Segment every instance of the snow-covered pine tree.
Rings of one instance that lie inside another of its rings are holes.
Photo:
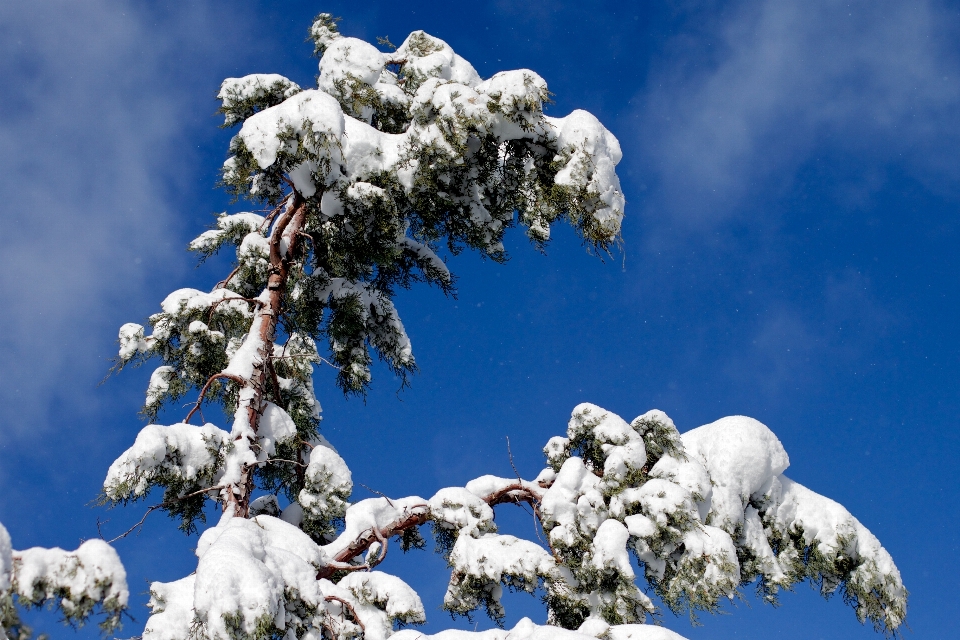
[[[630,422],[591,404],[576,406],[565,433],[546,443],[547,467],[533,480],[485,476],[427,499],[382,497],[351,502],[352,474],[336,449],[318,432],[320,409],[312,383],[312,368],[323,360],[317,344],[339,372],[337,382],[346,393],[363,393],[371,381],[372,351],[402,378],[416,368],[411,346],[392,301],[395,290],[421,280],[450,292],[455,282],[438,250],[471,248],[496,261],[505,259],[502,237],[507,229],[520,223],[535,244],[546,243],[555,220],[567,219],[592,249],[605,251],[618,239],[624,203],[615,169],[621,155],[618,141],[594,116],[580,110],[560,119],[544,115],[547,83],[531,70],[501,72],[485,80],[444,42],[418,30],[391,53],[339,33],[335,19],[321,13],[310,30],[321,63],[317,89],[304,89],[278,74],[226,79],[219,94],[226,126],[240,126],[223,169],[223,183],[231,193],[265,204],[264,212],[225,214],[190,246],[204,257],[228,247],[236,251],[236,268],[210,292],[184,288],[169,295],[150,319],[152,334],[132,323],[120,330],[120,364],[161,359],[149,382],[145,410],[152,419],[164,404],[197,389],[196,404],[178,425],[149,424],[111,467],[104,483],[105,501],[125,504],[162,489],[162,508],[194,532],[208,500],[219,501],[224,515],[199,537],[197,571],[173,583],[154,583],[144,639],[222,638],[411,639],[422,634],[393,627],[425,620],[420,597],[398,577],[378,570],[392,544],[405,550],[425,546],[419,530],[427,523],[452,572],[443,607],[457,615],[481,610],[500,621],[502,588],[543,591],[547,608],[543,626],[524,618],[510,638],[641,639],[680,637],[648,622],[656,607],[638,579],[674,612],[711,611],[752,583],[769,602],[796,582],[813,580],[826,596],[839,591],[861,619],[893,634],[905,619],[906,595],[898,570],[877,539],[841,506],[784,477],[788,456],[769,428],[747,417],[726,418],[681,435],[663,412],[650,411]],[[496,532],[495,506],[529,502],[545,534],[545,545]],[[219,403],[234,419],[230,430],[190,422],[206,403]],[[453,632],[443,638],[505,638],[507,631]]]

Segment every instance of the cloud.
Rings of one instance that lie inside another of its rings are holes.
[[[852,159],[864,166],[898,165],[929,188],[956,190],[960,169],[955,161],[960,135],[960,66],[956,55],[957,16],[934,2],[905,3],[888,0],[841,2],[829,0],[764,0],[744,4],[723,14],[698,15],[690,22],[700,22],[676,36],[663,57],[656,63],[645,94],[640,97],[640,136],[648,154],[645,163],[657,187],[648,200],[648,213],[698,229],[709,228],[789,186],[803,165],[825,155]]]
[[[41,3],[0,3],[0,192],[0,216],[4,223],[0,243],[0,367],[5,381],[0,386],[0,417],[8,437],[43,431],[54,406],[67,399],[75,407],[83,407],[95,383],[106,371],[119,310],[132,309],[155,273],[171,274],[183,260],[184,232],[177,228],[175,213],[177,182],[196,165],[183,136],[197,119],[184,92],[193,78],[174,75],[177,56],[202,53],[202,41],[215,19],[202,6],[182,9],[171,15],[149,14],[135,3],[118,0],[49,0]],[[204,104],[206,117],[214,108]]]

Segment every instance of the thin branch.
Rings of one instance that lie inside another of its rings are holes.
[[[379,495],[385,499],[392,508],[395,508],[395,506],[388,496],[379,491],[373,489],[364,484],[360,483],[360,487],[361,486],[372,493]]]
[[[222,298],[213,302],[209,309],[207,320],[207,325],[211,322],[213,313],[218,305],[227,301],[244,301],[250,303],[259,305],[263,302],[256,298],[232,297],[228,298]]]
[[[123,533],[109,540],[104,540],[109,544],[126,537],[135,530],[142,527],[148,515],[155,510],[162,508],[165,505],[162,503],[149,507],[140,520],[140,521],[135,524]],[[97,519],[97,527],[99,536],[102,540],[104,539],[100,528],[101,524],[98,517]]]
[[[198,490],[188,494],[181,496],[176,497],[173,501],[181,501],[209,491],[218,490],[223,489],[228,487],[228,485],[216,485],[218,486],[211,487],[204,489]],[[169,501],[157,506],[169,506]]]
[[[514,459],[511,450],[509,436],[506,436],[506,441],[509,459],[511,465],[519,482],[522,484],[522,479],[514,463]]]
[[[344,608],[350,612],[358,626],[360,626],[361,630],[365,632],[365,627],[356,612],[353,606],[346,600],[336,596],[328,595],[330,596],[325,596],[325,601],[329,602],[334,601],[339,602]]]
[[[263,232],[268,229],[270,224],[275,217],[279,214],[286,204],[289,197],[288,195],[287,198],[284,198],[265,218],[258,231]]]
[[[344,370],[342,368],[330,362],[324,358],[319,356],[318,357],[319,361],[326,364],[339,371],[340,371]]]
[[[326,575],[331,575],[336,572],[341,571],[347,572],[368,570],[372,567],[365,563],[356,565],[343,562],[338,562],[334,561],[329,563],[325,568],[331,569],[330,573]]]
[[[194,413],[199,410],[207,391],[214,380],[221,378],[229,379],[234,381],[243,386],[246,382],[241,378],[234,375],[221,372],[210,377],[202,389],[194,406],[185,418],[184,423],[188,424]]]
[[[142,527],[150,513],[156,510],[171,506],[175,502],[179,502],[190,498],[200,494],[215,490],[226,488],[227,485],[220,485],[195,491],[149,507],[140,520],[126,531],[110,540],[106,540],[107,543],[112,543],[127,536],[135,530]],[[97,521],[98,536],[104,540],[101,529],[101,523],[98,516]]]
[[[237,267],[235,267],[227,277],[227,278],[219,282],[215,285],[214,290],[226,288],[231,279],[236,275],[240,268],[239,264]]]
[[[268,458],[268,459],[258,464],[263,464],[275,462],[281,462],[288,463],[300,466],[306,467],[307,465],[297,461],[293,460],[277,458]]]

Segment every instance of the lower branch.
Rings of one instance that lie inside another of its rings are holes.
[[[383,528],[373,527],[364,531],[352,542],[335,556],[333,563],[320,569],[317,575],[318,579],[327,578],[340,570],[343,565],[363,554],[375,542],[379,543],[382,549],[376,565],[382,560],[386,553],[388,538],[402,533],[410,528],[424,525],[430,518],[429,509],[418,510],[404,516]],[[527,502],[531,505],[538,520],[542,520],[539,509],[541,496],[529,487],[521,483],[515,483],[504,487],[480,499],[492,507],[499,504]],[[357,565],[347,565],[353,568]]]

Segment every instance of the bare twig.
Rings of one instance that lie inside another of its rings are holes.
[[[282,201],[265,217],[264,221],[258,231],[263,232],[270,227],[269,226],[272,221],[280,212],[287,203],[289,196]]]
[[[211,487],[204,489],[198,490],[188,494],[178,497],[173,500],[177,501],[181,501],[200,494],[215,490],[219,490],[227,487],[227,485],[216,485],[218,486]],[[165,502],[157,506],[169,506],[169,502]]]
[[[388,496],[379,491],[373,489],[364,484],[360,483],[360,487],[361,486],[372,493],[379,495],[385,499],[392,508],[395,508],[395,506]]]
[[[519,482],[522,484],[522,479],[514,463],[514,459],[511,450],[509,436],[506,436],[506,441],[509,459],[511,465]]]
[[[330,362],[322,357],[318,356],[318,360],[319,359],[321,363],[324,363],[338,370],[339,371],[344,370],[340,367]]]
[[[109,544],[126,537],[135,530],[142,527],[148,515],[154,511],[163,507],[163,504],[159,504],[149,507],[140,520],[126,531],[123,533],[111,539],[105,541]],[[100,529],[100,522],[98,517],[97,522],[98,533],[101,539],[104,539]]]
[[[305,467],[308,466],[300,462],[293,460],[277,458],[269,458],[261,463],[266,463],[279,462],[283,462]]]
[[[203,493],[224,488],[227,485],[219,485],[192,492],[158,504],[150,506],[139,521],[123,533],[109,540],[106,540],[107,543],[112,543],[127,536],[135,530],[142,527],[150,513],[156,510],[171,506],[173,502],[179,502]],[[100,521],[97,517],[97,524],[98,534],[101,539],[104,539],[102,534]]]

